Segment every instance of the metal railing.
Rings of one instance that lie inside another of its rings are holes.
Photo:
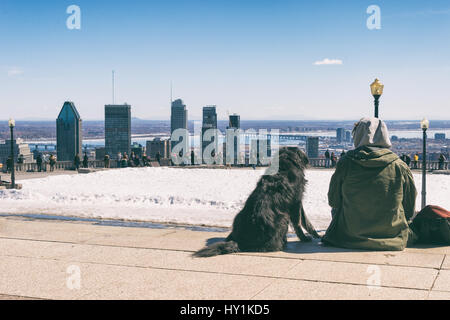
[[[47,161],[46,163],[42,163],[41,167],[38,166],[37,163],[15,163],[15,171],[20,172],[28,172],[51,171],[51,166]],[[53,170],[57,171],[68,170],[75,170],[75,164],[71,161],[57,161],[54,166]],[[101,168],[105,168],[105,161],[101,160],[89,160],[87,168],[94,168],[92,169]],[[120,168],[121,164],[116,160],[110,160],[108,168]],[[160,166],[166,166],[170,165],[169,159],[160,159]],[[153,167],[157,164],[156,160],[152,159],[151,162]],[[5,164],[2,169],[3,173],[4,172],[8,171]],[[79,168],[84,168],[83,164],[81,161]]]
[[[50,167],[49,163],[42,163],[40,170],[36,163],[24,163],[22,164],[15,164],[15,170],[18,172],[27,172],[50,171]],[[426,170],[450,170],[450,162],[448,161],[441,163],[438,161],[427,161],[426,166]],[[324,158],[312,158],[308,160],[311,167],[320,168],[333,167],[330,159],[327,166],[327,160]],[[53,169],[59,171],[64,170],[76,170],[73,161],[57,161]],[[105,168],[105,162],[102,160],[90,160],[88,163],[88,168]],[[418,161],[416,164],[413,160],[410,164],[410,169],[422,169],[422,162]],[[119,162],[116,160],[110,160],[109,164],[109,168],[117,168],[121,167]],[[170,159],[160,159],[160,166],[170,166]],[[151,166],[157,165],[156,160],[152,160]],[[2,171],[6,172],[7,168],[4,164]],[[82,162],[79,168],[83,168]]]

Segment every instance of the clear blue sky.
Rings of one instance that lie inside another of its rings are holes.
[[[355,119],[373,114],[373,102],[368,85],[378,76],[385,85],[385,92],[381,100],[380,115],[386,119],[450,119],[450,2],[446,0],[420,1],[345,1],[327,0],[307,1],[223,0],[99,1],[95,0],[41,1],[1,0],[0,8],[0,120],[10,117],[55,119],[65,100],[74,101],[83,119],[103,119],[104,104],[111,103],[111,70],[116,70],[116,102],[132,104],[132,116],[148,119],[170,119],[170,82],[173,81],[174,98],[182,98],[188,107],[190,119],[199,119],[203,105],[217,104],[220,119],[225,119],[227,110],[239,113],[243,119]],[[81,30],[68,30],[66,8],[73,3],[81,7]],[[374,4],[381,8],[381,30],[370,30],[366,27],[367,7]],[[341,65],[314,65],[325,59],[342,60]]]

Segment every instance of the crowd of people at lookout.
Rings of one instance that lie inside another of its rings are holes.
[[[402,154],[399,158],[408,165],[411,169],[419,169],[419,153],[415,153],[411,156],[406,154]],[[334,168],[338,161],[338,156],[333,152],[330,153],[328,149],[324,154],[325,162],[325,168]],[[440,153],[438,161],[438,170],[445,170],[450,169],[448,162],[444,154]],[[344,149],[339,156],[339,159],[345,156],[346,153]]]
[[[150,166],[151,160],[160,163],[161,159],[159,152],[156,154],[155,159],[152,159],[144,153],[141,155],[136,155],[133,151],[129,156],[126,152],[117,154],[117,159],[118,163],[117,167],[121,168],[130,167],[143,167]],[[47,164],[50,172],[54,171],[57,160],[56,156],[52,154],[46,159],[39,153],[36,157],[37,170],[40,172],[43,171],[47,171]],[[338,160],[344,157],[347,151],[343,150],[338,156],[335,152],[331,152],[327,149],[324,154],[324,168],[335,168]],[[402,154],[398,157],[412,169],[420,169],[420,160],[419,153],[415,153],[411,155]],[[89,158],[86,152],[82,158],[78,153],[73,160],[73,165],[75,169],[84,168],[89,168]],[[450,165],[446,156],[441,152],[438,159],[438,170],[446,170],[450,169]],[[105,155],[103,160],[105,168],[110,168],[111,164],[110,155]],[[11,156],[6,160],[6,171],[11,173],[12,165]],[[19,155],[17,159],[17,164],[24,164],[24,159],[23,155]]]

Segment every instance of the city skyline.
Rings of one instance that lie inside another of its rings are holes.
[[[380,101],[380,117],[385,120],[450,119],[450,110],[446,95],[450,74],[450,43],[446,40],[450,29],[450,6],[447,1],[437,0],[430,4],[419,1],[398,2],[380,1],[313,2],[291,1],[268,2],[264,1],[219,1],[215,2],[187,1],[111,3],[100,1],[76,1],[81,10],[81,30],[69,30],[66,26],[68,1],[55,2],[5,1],[0,6],[0,29],[9,31],[1,33],[0,42],[6,49],[1,54],[0,85],[2,89],[1,114],[6,118],[52,120],[64,101],[74,101],[85,120],[101,120],[104,104],[111,103],[111,71],[115,69],[115,102],[132,104],[134,117],[155,120],[170,119],[171,82],[173,85],[173,99],[181,98],[187,106],[192,120],[201,120],[203,106],[213,104],[218,106],[218,120],[225,120],[228,112],[238,112],[244,119],[259,120],[335,120],[356,119],[373,114],[373,99],[368,86],[377,76],[385,85],[385,91]],[[381,12],[381,30],[369,30],[366,25],[368,17],[367,8],[373,4],[379,5]]]

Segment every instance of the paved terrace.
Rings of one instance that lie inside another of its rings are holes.
[[[266,253],[243,253],[203,259],[190,257],[192,253],[203,246],[206,242],[226,237],[226,232],[196,231],[179,227],[149,228],[135,223],[134,227],[114,226],[108,221],[53,220],[16,216],[0,215],[0,299],[269,299],[450,299],[450,247],[410,248],[402,252],[366,252],[323,247],[317,243],[301,244],[292,236],[286,252]],[[379,287],[371,287],[366,284],[376,284],[379,278]]]

